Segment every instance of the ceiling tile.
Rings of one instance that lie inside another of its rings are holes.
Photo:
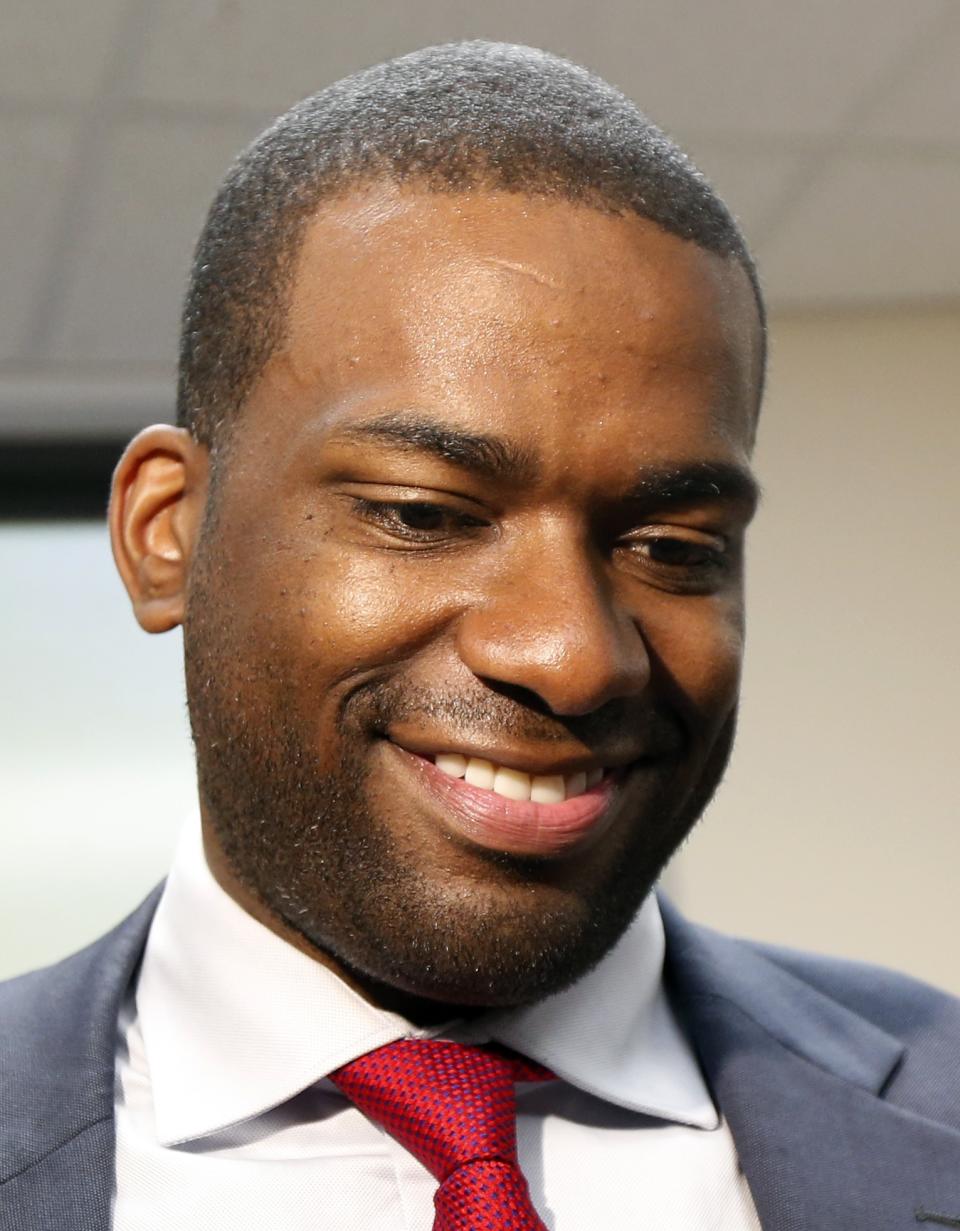
[[[960,149],[960,6],[954,6],[955,19],[952,30],[943,32],[932,43],[927,53],[919,58],[904,79],[879,102],[876,108],[859,127],[859,131],[899,140],[949,143]]]
[[[128,7],[124,0],[92,0],[82,3],[72,0],[5,0],[3,10],[3,37],[0,41],[0,92],[3,96],[47,102],[54,100],[77,101],[87,99],[96,92],[119,35],[121,14]]]
[[[277,109],[364,65],[427,43],[477,36],[538,44],[583,61],[621,86],[668,129],[711,127],[757,133],[831,131],[860,93],[942,7],[942,0],[920,0],[909,7],[896,0],[807,0],[801,5],[772,5],[763,0],[726,0],[706,6],[701,0],[599,0],[587,6],[580,0],[489,0],[479,7],[471,0],[411,0],[388,6],[373,0],[354,0],[349,6],[318,5],[310,0],[205,0],[169,0],[152,8],[152,25],[136,91],[141,98],[170,102]]]
[[[363,64],[425,43],[479,35],[544,45],[590,64],[621,85],[686,144],[760,246],[761,267],[775,304],[815,304],[960,294],[956,219],[960,206],[957,165],[899,150],[839,161],[769,236],[767,222],[803,171],[835,137],[849,143],[849,108],[887,72],[896,85],[860,128],[871,137],[928,144],[957,138],[959,33],[932,41],[933,24],[954,0],[851,0],[772,6],[761,0],[594,0],[484,0],[410,0],[391,6],[360,0],[344,7],[304,0],[144,0],[147,29],[127,22],[127,62],[140,68],[117,78],[136,98],[101,116],[110,144],[89,210],[78,213],[73,266],[66,266],[49,357],[66,363],[168,363],[174,354],[178,311],[189,257],[206,205],[230,158],[260,128],[259,117]],[[7,280],[18,289],[0,314],[0,358],[17,356],[70,165],[70,129],[81,111],[56,121],[33,116],[33,108],[95,92],[121,34],[121,0],[91,0],[89,7],[53,0],[43,5],[14,0],[1,60],[0,98],[19,95],[17,128],[0,119],[0,154],[18,174],[4,177],[0,244]],[[215,107],[221,120],[191,118],[191,110]],[[140,58],[135,33],[147,35]]]
[[[589,19],[601,33],[603,60],[597,66],[623,87],[669,131],[702,129],[760,135],[814,136],[832,133],[880,73],[899,58],[942,8],[942,0],[921,0],[910,7],[894,0],[806,0],[801,4],[771,4],[762,0],[727,0],[705,5],[702,0],[648,0],[644,3],[611,6],[614,18],[597,22],[592,5]]]
[[[217,106],[239,105],[280,111],[296,100],[361,67],[426,44],[480,35],[520,40],[531,35],[538,23],[523,20],[533,9],[543,15],[543,5],[490,0],[479,19],[474,4],[458,0],[407,0],[401,5],[383,5],[374,0],[354,0],[349,6],[318,5],[305,0],[275,0],[269,7],[254,0],[171,0],[154,9],[147,54],[140,66],[139,94],[143,99],[192,102]],[[565,25],[565,12],[576,9],[573,0],[558,0],[549,23],[541,23],[541,37],[547,26]]]
[[[104,179],[96,186],[89,229],[76,237],[79,265],[65,286],[50,355],[56,361],[168,362],[174,357],[180,305],[193,246],[213,194],[234,154],[254,135],[247,125],[232,123],[184,125],[140,121],[116,125]]]
[[[65,119],[20,118],[16,120],[0,120],[0,163],[6,171],[0,180],[0,267],[4,272],[4,293],[0,310],[0,359],[16,359],[26,345],[25,331],[45,266],[44,262],[56,227],[69,160],[73,126]]]
[[[895,302],[960,296],[960,161],[873,156],[837,162],[834,169],[804,197],[785,223],[759,251],[760,268],[774,303],[780,306],[826,303]]]

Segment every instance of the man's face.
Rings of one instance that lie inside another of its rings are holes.
[[[192,569],[186,624],[187,673],[207,840],[238,884],[358,983],[462,1007],[530,1001],[577,978],[612,945],[713,792],[732,741],[743,638],[741,540],[754,503],[747,468],[758,388],[758,324],[744,271],[637,218],[499,192],[445,195],[375,186],[325,206],[306,230],[284,340],[252,392],[220,468]]]

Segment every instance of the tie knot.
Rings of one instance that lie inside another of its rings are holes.
[[[462,1165],[482,1159],[516,1165],[515,1080],[547,1080],[553,1074],[537,1064],[495,1050],[441,1040],[403,1039],[372,1051],[330,1074],[331,1079],[366,1116],[383,1126],[441,1182]]]

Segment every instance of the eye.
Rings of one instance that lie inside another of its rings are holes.
[[[390,515],[406,528],[417,532],[435,532],[446,528],[449,518],[446,510],[436,504],[412,502],[387,506]]]
[[[424,544],[441,543],[461,537],[486,525],[485,521],[462,510],[434,502],[418,500],[396,501],[377,501],[358,497],[353,499],[355,509],[362,519],[375,525],[398,538]]]
[[[689,593],[705,593],[720,588],[735,566],[735,554],[726,537],[689,528],[650,527],[623,541],[619,550],[637,571],[645,571],[654,581],[668,588]]]
[[[721,563],[722,552],[705,543],[691,541],[686,539],[663,536],[649,539],[637,545],[653,562],[663,565],[684,568],[695,568],[714,567]]]

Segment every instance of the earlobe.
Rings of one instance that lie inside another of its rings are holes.
[[[184,616],[188,570],[205,503],[208,472],[208,453],[186,430],[158,424],[143,430],[131,441],[116,468],[112,485],[109,519],[114,558],[140,624],[148,632],[165,632],[181,623]]]

